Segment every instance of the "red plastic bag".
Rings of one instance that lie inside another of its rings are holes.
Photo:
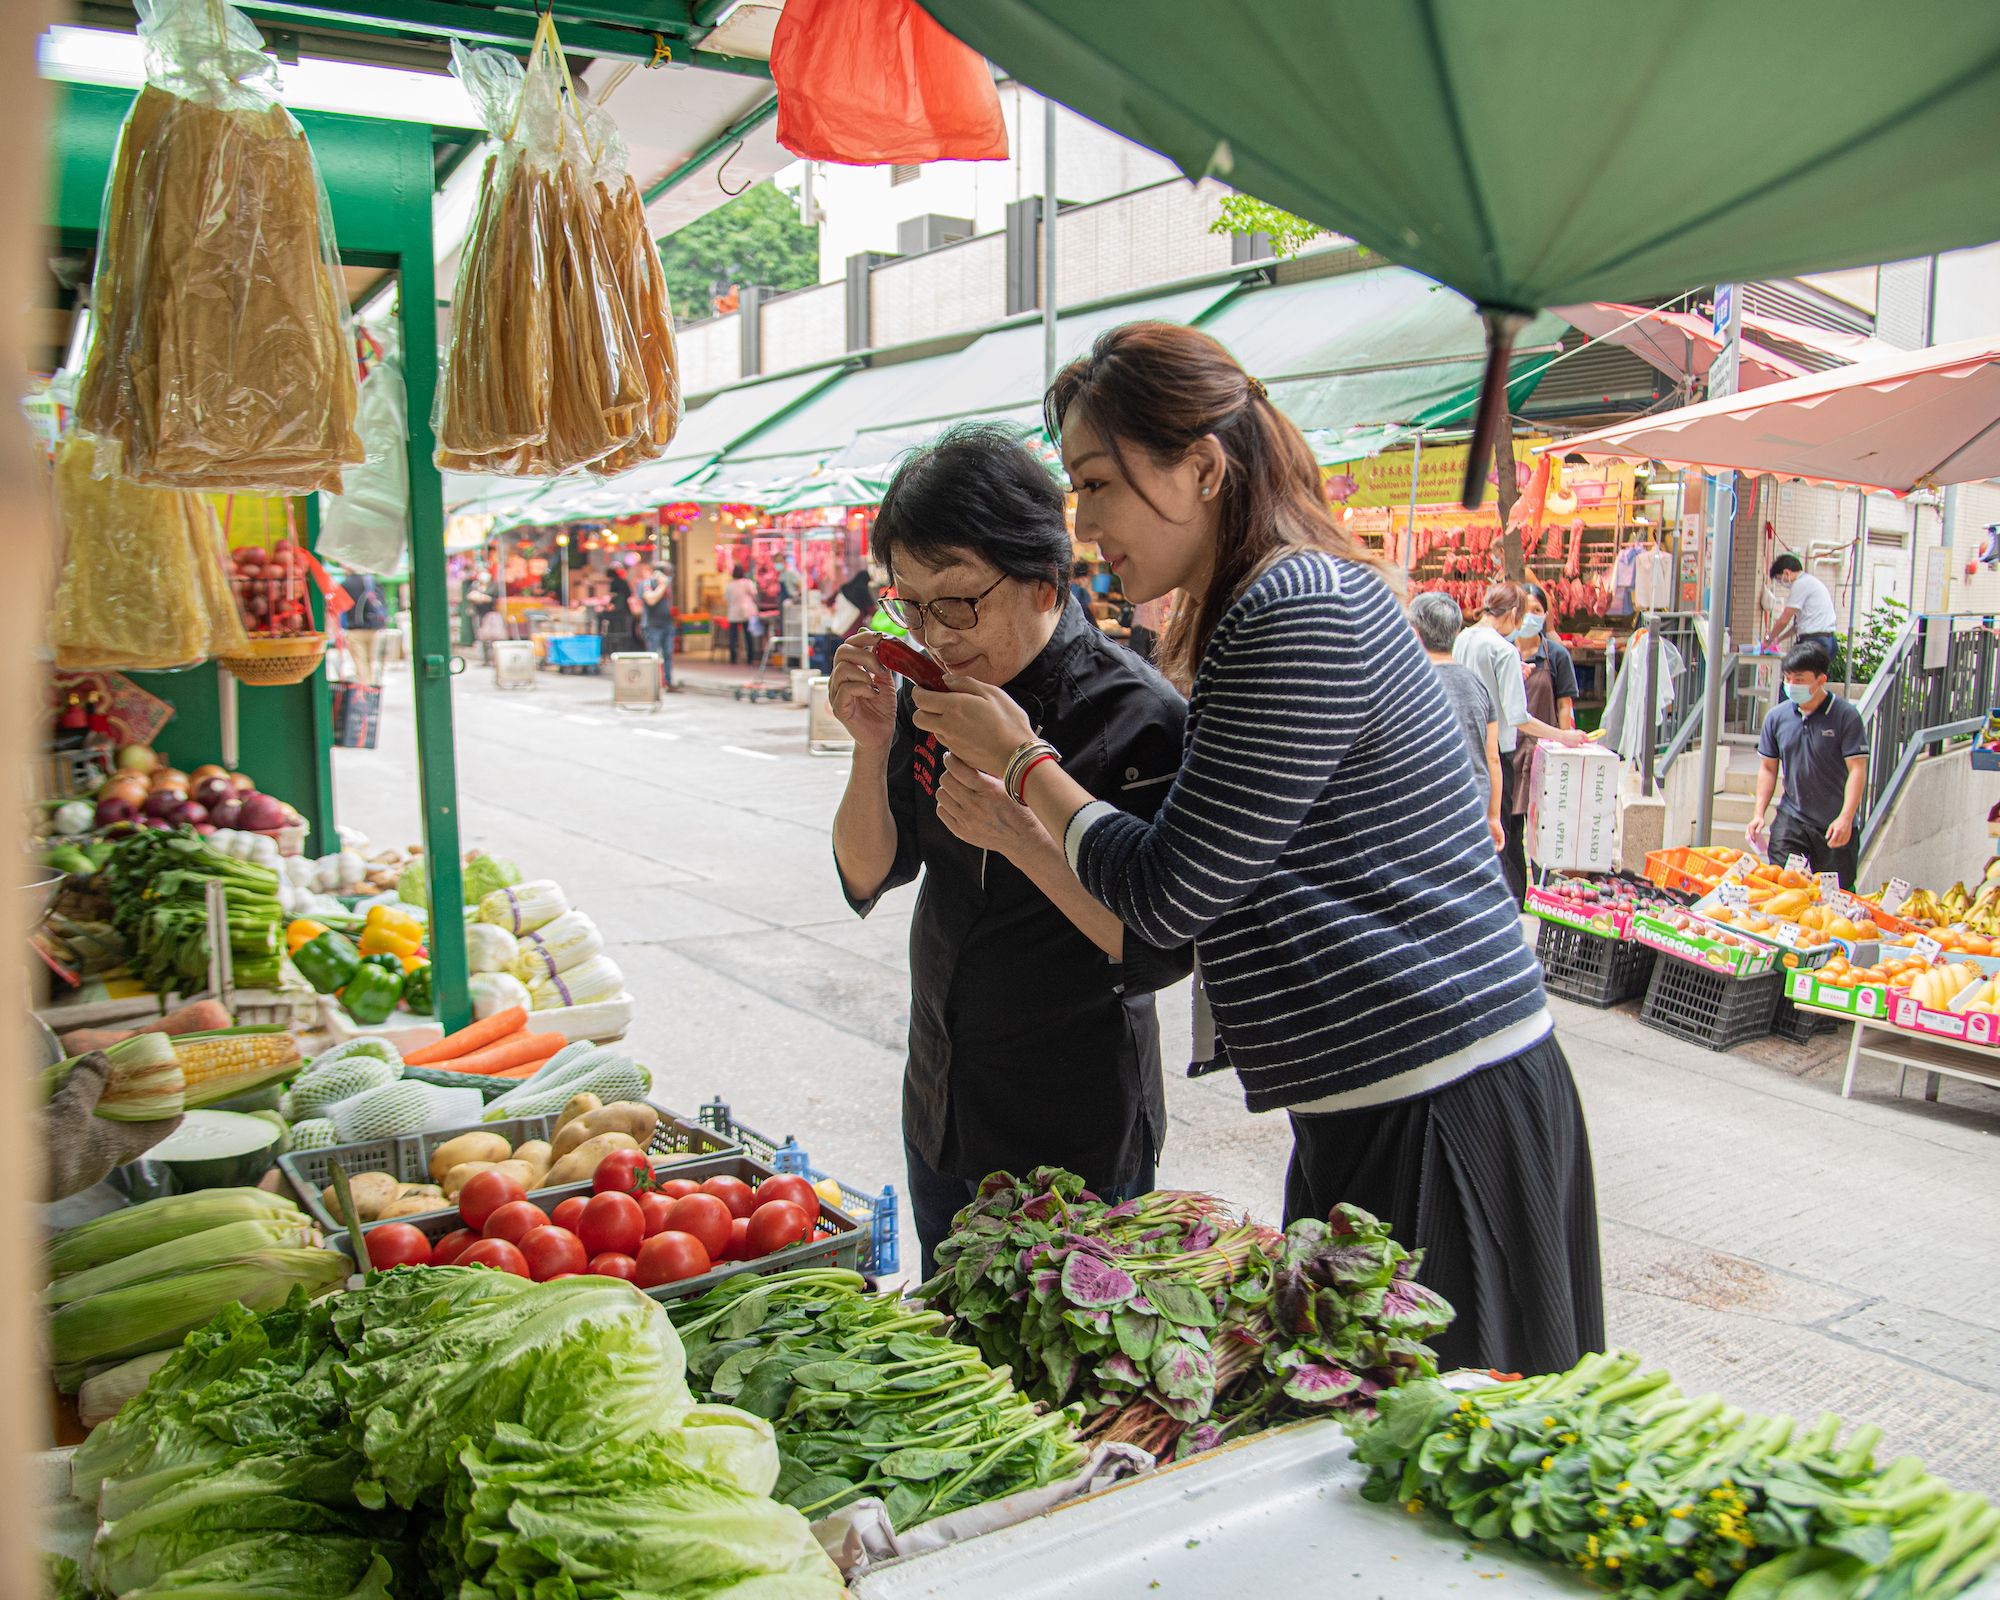
[[[912,0],[788,0],[775,33],[769,66],[778,94],[777,139],[798,157],[854,165],[909,164],[938,160],[1006,159],[1010,147],[990,68],[980,56],[947,32]]]

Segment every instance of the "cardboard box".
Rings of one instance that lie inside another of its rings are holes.
[[[1785,993],[1794,1003],[1822,1011],[1871,1020],[1887,1019],[1890,989],[1885,985],[1869,985],[1842,987],[1827,983],[1810,970],[1795,970],[1787,974]]]
[[[1630,937],[1632,913],[1605,906],[1587,907],[1571,900],[1531,885],[1524,900],[1525,909],[1541,919],[1595,936],[1613,939],[1624,939]]]
[[[2000,1045],[2000,1015],[1983,1011],[1966,1013],[1934,1010],[1922,1006],[1908,993],[1891,991],[1889,1021],[1897,1028],[1983,1046]]]
[[[1615,751],[1595,745],[1567,748],[1539,741],[1533,749],[1528,829],[1530,858],[1543,867],[1588,872],[1608,872],[1617,866],[1617,802],[1622,761]]]
[[[1702,963],[1738,979],[1760,976],[1777,968],[1778,955],[1775,949],[1761,946],[1742,948],[1725,945],[1719,941],[1683,932],[1654,914],[1642,911],[1632,917],[1630,938],[1665,953]]]

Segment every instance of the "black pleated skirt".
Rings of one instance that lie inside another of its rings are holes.
[[[1343,1200],[1386,1220],[1401,1243],[1425,1253],[1417,1279],[1451,1302],[1457,1314],[1449,1330],[1433,1342],[1441,1370],[1466,1367],[1532,1374],[1566,1369],[1587,1352],[1604,1349],[1605,1332],[1595,1193],[1587,1130],[1567,1061],[1552,1034],[1520,1055],[1477,1071],[1434,1093],[1377,1107],[1291,1118],[1295,1141],[1286,1187],[1286,1220],[1325,1214]]]

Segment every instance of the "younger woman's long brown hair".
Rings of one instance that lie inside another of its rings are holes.
[[[1174,466],[1204,436],[1214,434],[1225,455],[1213,576],[1197,605],[1177,607],[1162,644],[1161,668],[1184,688],[1191,684],[1199,661],[1222,616],[1271,560],[1297,549],[1319,549],[1345,559],[1374,563],[1374,557],[1351,541],[1330,516],[1318,464],[1301,433],[1217,340],[1190,327],[1162,322],[1136,322],[1109,329],[1088,354],[1061,369],[1044,400],[1048,437],[1059,438],[1063,421],[1079,406],[1129,482],[1125,448],[1143,449],[1163,468]]]

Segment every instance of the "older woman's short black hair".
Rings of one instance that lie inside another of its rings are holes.
[[[959,424],[905,457],[884,495],[873,532],[874,549],[891,573],[905,555],[931,567],[943,567],[968,554],[976,555],[1009,577],[1063,587],[1074,554],[1064,514],[1064,493],[1053,477],[1007,427],[991,424]]]

